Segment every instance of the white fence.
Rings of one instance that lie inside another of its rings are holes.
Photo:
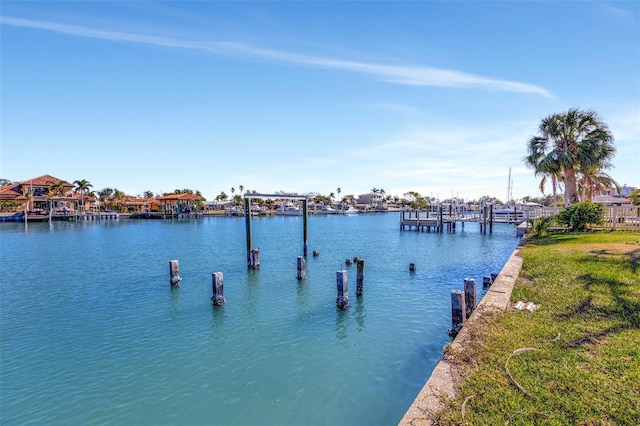
[[[631,230],[640,231],[640,206],[611,206],[605,208],[605,217],[604,224],[595,226],[590,226],[590,228],[595,229],[620,230]],[[552,216],[560,212],[561,208],[548,208],[533,208],[527,209],[527,218],[534,220],[543,217]]]

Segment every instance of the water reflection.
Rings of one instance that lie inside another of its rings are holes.
[[[336,323],[334,329],[336,336],[336,340],[343,340],[347,337],[348,317],[348,309],[341,309],[336,306]]]
[[[364,296],[359,296],[356,298],[355,309],[355,315],[356,321],[358,325],[358,331],[362,331],[364,328],[366,315],[366,311],[364,307]]]

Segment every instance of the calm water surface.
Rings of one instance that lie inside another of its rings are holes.
[[[499,272],[518,242],[512,225],[495,225],[493,235],[480,235],[477,223],[451,234],[400,232],[398,214],[374,215],[310,217],[307,279],[296,280],[296,257],[302,254],[302,218],[289,217],[257,218],[253,220],[254,246],[260,248],[261,269],[252,271],[246,269],[245,226],[243,218],[208,218],[195,220],[33,224],[0,224],[1,321],[0,326],[0,424],[61,424],[380,425],[397,424],[429,376],[449,338],[451,289],[462,289],[464,277],[473,277],[481,284],[483,275]],[[346,311],[336,310],[336,270],[348,269],[351,306]],[[366,259],[364,296],[355,298],[356,266],[344,266],[344,260],[356,256]],[[211,272],[223,271],[226,305],[212,307]],[[171,258],[180,260],[181,287],[170,289],[168,265]],[[417,272],[409,273],[409,262],[417,263]],[[312,250],[319,250],[320,257],[311,257]]]

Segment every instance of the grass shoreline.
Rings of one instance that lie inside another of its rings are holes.
[[[632,232],[592,232],[583,234],[563,233],[528,240],[523,249],[523,264],[511,296],[512,304],[520,300],[533,302],[541,306],[534,312],[511,309],[490,319],[475,331],[463,354],[445,350],[445,359],[460,369],[463,376],[456,399],[445,400],[445,409],[432,420],[437,424],[607,424],[640,425],[640,304],[640,234]]]

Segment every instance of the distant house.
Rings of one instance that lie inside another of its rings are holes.
[[[612,196],[610,195],[600,195],[592,197],[592,202],[597,203],[602,203],[606,206],[621,205],[631,205],[632,201],[626,198]]]
[[[167,214],[184,214],[197,213],[199,204],[205,201],[203,197],[199,195],[184,193],[178,194],[168,194],[156,199],[158,203],[160,211],[161,211]]]
[[[362,194],[358,195],[357,204],[360,205],[367,205],[375,207],[383,207],[383,195],[378,193],[370,193],[366,194]]]
[[[637,190],[637,187],[635,187],[627,186],[625,183],[621,189],[619,195],[626,198],[627,197],[632,193]]]
[[[26,202],[28,211],[48,211],[50,208],[54,210],[67,210],[72,211],[77,210],[82,203],[82,199],[91,200],[92,198],[84,194],[78,194],[73,191],[74,185],[55,177],[48,175],[43,175],[38,177],[5,186],[0,189],[0,201],[13,201],[21,204],[23,209]],[[31,194],[26,197],[25,194]]]

